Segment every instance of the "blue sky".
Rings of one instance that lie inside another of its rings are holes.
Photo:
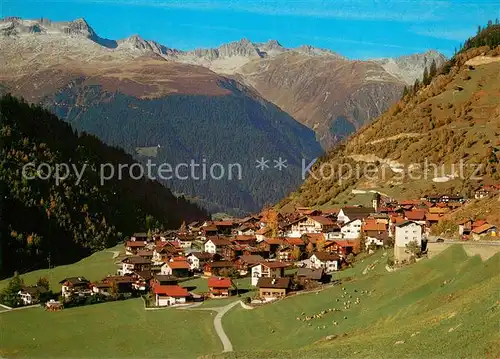
[[[201,47],[214,47],[224,43],[245,38],[258,42],[276,39],[287,48],[306,44],[330,49],[351,58],[360,59],[395,56],[435,49],[449,56],[460,43],[475,33],[478,25],[500,16],[500,1],[484,0],[312,0],[200,0],[196,1],[186,0],[0,0],[0,15],[33,18],[43,17],[59,21],[84,17],[101,37],[120,39],[137,33],[145,38],[157,41],[169,47],[186,50]]]

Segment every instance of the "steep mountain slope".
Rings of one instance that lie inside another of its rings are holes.
[[[155,51],[143,50],[147,47],[167,52],[165,47],[133,37],[106,47],[93,40],[97,37],[83,20],[56,25],[52,23],[46,29],[39,23],[40,31],[33,33],[19,26],[20,20],[10,20],[14,25],[3,25],[4,36],[0,36],[0,47],[5,50],[0,55],[0,80],[12,93],[24,96],[30,102],[41,103],[55,111],[59,117],[71,123],[74,127],[97,135],[107,143],[124,148],[127,152],[144,154],[149,148],[158,148],[152,161],[182,167],[182,172],[167,184],[175,191],[194,198],[207,205],[211,211],[255,211],[287,194],[301,182],[300,167],[302,158],[312,159],[322,153],[313,132],[270,103],[261,98],[256,92],[230,79],[215,73],[204,67],[167,60]],[[200,166],[205,159],[208,175],[200,180],[200,173],[193,175],[181,164],[192,160]],[[269,161],[270,168],[266,171],[256,170],[256,160],[263,157]],[[226,175],[219,179],[219,170],[211,177],[210,170],[212,164],[222,164]],[[287,161],[287,168],[275,169],[273,161],[281,158]],[[232,173],[235,178],[229,178],[228,169],[231,164],[242,166]]]
[[[396,198],[412,198],[435,192],[458,192],[468,196],[481,183],[499,182],[500,178],[500,95],[499,91],[500,75],[500,45],[493,49],[488,47],[472,48],[460,53],[443,67],[442,73],[435,77],[430,85],[421,87],[414,94],[410,94],[374,122],[333,150],[315,165],[311,175],[301,188],[281,203],[309,205],[332,204],[348,198],[353,190],[362,191],[377,191]]]
[[[9,36],[19,36],[32,34],[45,35],[59,39],[67,46],[67,35],[71,36],[71,40],[81,51],[73,48],[71,52],[79,51],[83,57],[95,61],[141,57],[154,55],[172,62],[202,66],[225,76],[230,76],[256,89],[262,97],[278,106],[315,131],[317,138],[326,149],[330,147],[379,115],[399,99],[404,85],[412,84],[435,59],[438,66],[444,61],[444,56],[434,51],[391,59],[382,59],[370,61],[352,61],[332,51],[306,45],[295,48],[285,48],[276,40],[260,43],[253,43],[247,39],[224,44],[216,48],[181,51],[144,39],[137,35],[118,41],[100,38],[83,19],[67,22],[58,23],[47,20],[24,20],[16,18],[8,18],[0,22],[0,32]],[[75,40],[79,36],[110,50],[95,58],[91,56],[99,49]],[[192,67],[190,71],[203,71]],[[56,48],[62,46],[55,41]],[[178,77],[178,83],[185,81]],[[188,90],[194,90],[192,84]]]
[[[315,130],[317,137],[323,146],[327,148],[354,132],[364,124],[383,113],[389,106],[400,98],[405,84],[388,74],[380,65],[373,62],[353,61],[335,57],[312,56],[296,53],[285,53],[275,57],[251,62],[239,69],[239,75],[243,82],[248,83],[258,90],[263,96],[285,110],[302,123]]]
[[[117,168],[119,164],[131,165],[136,162],[122,150],[106,146],[95,137],[85,134],[76,134],[72,128],[49,112],[39,107],[31,106],[8,95],[0,98],[0,212],[0,276],[11,274],[15,270],[25,270],[72,262],[91,253],[114,245],[131,233],[159,225],[169,228],[178,228],[183,220],[207,218],[207,214],[194,205],[172,195],[170,191],[159,183],[142,179],[134,180],[126,171],[119,180],[117,176],[103,181],[101,169],[103,164]],[[60,181],[55,178],[59,167]],[[33,178],[23,177],[24,173]],[[32,165],[24,169],[27,164]]]

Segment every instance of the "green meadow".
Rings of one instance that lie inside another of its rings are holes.
[[[109,358],[192,358],[205,354],[222,352],[222,346],[213,328],[213,312],[168,309],[145,311],[141,298],[68,309],[57,312],[47,312],[40,308],[33,308],[0,314],[0,356],[4,358]]]
[[[333,287],[318,293],[290,297],[279,302],[249,311],[236,307],[224,316],[223,323],[236,352],[224,354],[228,358],[329,358],[333,357],[392,358],[410,357],[415,358],[496,358],[500,357],[500,254],[484,262],[477,256],[469,258],[460,246],[456,246],[429,260],[425,259],[413,265],[394,272],[386,272],[386,259],[381,252],[360,262],[356,267],[340,273],[344,281],[342,285]],[[336,308],[341,310],[328,313],[321,318],[304,321],[296,318],[317,314],[329,308]],[[349,309],[344,309],[343,302],[348,300],[352,302]],[[371,270],[364,271],[372,263]],[[359,296],[359,304],[354,303]]]
[[[0,358],[45,357],[76,358],[90,357],[95,358],[193,358],[203,356],[240,358],[500,358],[500,254],[496,255],[484,262],[477,256],[469,258],[458,244],[430,259],[424,259],[415,264],[393,272],[386,271],[387,253],[379,252],[361,259],[354,266],[335,275],[342,283],[317,292],[296,295],[249,311],[235,305],[222,319],[222,325],[233,345],[234,352],[221,354],[222,346],[213,327],[214,312],[170,308],[145,312],[141,298],[68,309],[57,312],[45,312],[41,307],[0,313]],[[75,264],[22,275],[25,281],[32,282],[42,275],[47,276],[53,285],[66,276],[84,275],[91,279],[98,279],[114,268],[111,252],[100,252]],[[187,287],[195,287],[194,292],[206,292],[206,279],[198,278],[181,283]],[[207,301],[201,307],[220,307],[240,298],[233,298]],[[248,277],[236,281],[241,289],[251,289]],[[324,312],[323,317],[310,320],[298,320]],[[343,302],[351,301],[349,308],[345,309]],[[249,291],[241,296],[252,296],[255,292]],[[340,311],[327,311],[334,308]]]
[[[115,274],[117,269],[115,262],[118,259],[113,259],[115,252],[124,253],[123,244],[95,253],[90,256],[72,264],[59,266],[54,268],[37,270],[20,275],[26,285],[34,285],[40,277],[46,277],[49,281],[51,289],[55,292],[60,291],[60,286],[59,282],[63,279],[67,277],[83,276],[92,281],[100,280],[109,274]],[[8,283],[9,279],[0,281],[0,289],[5,287]]]

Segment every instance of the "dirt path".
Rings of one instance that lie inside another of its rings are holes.
[[[214,319],[214,327],[217,334],[223,345],[223,352],[232,352],[233,348],[232,344],[228,337],[224,331],[222,324],[222,318],[230,309],[241,303],[238,299],[237,301],[231,303],[225,306],[221,307],[187,307],[181,309],[188,310],[198,310],[213,311],[217,312],[217,313]]]
[[[24,310],[34,308],[40,308],[40,306],[39,304],[24,306],[12,308],[2,304],[0,304],[0,308],[1,307],[7,310],[0,311],[0,314],[15,311]]]
[[[120,251],[107,251],[114,254],[113,255],[112,259],[114,259],[118,257],[120,253]]]
[[[423,135],[419,133],[402,133],[400,134],[388,137],[375,140],[368,143],[369,144],[375,144],[388,141],[392,141],[404,138],[410,138],[419,137]]]

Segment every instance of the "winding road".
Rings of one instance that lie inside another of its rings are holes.
[[[200,307],[195,307],[181,308],[184,310],[198,310],[213,311],[217,312],[217,313],[214,319],[214,326],[215,330],[221,341],[223,345],[223,352],[232,352],[233,348],[232,344],[228,337],[224,331],[222,324],[222,317],[232,308],[240,303],[239,300],[222,307],[206,307],[208,308]]]

